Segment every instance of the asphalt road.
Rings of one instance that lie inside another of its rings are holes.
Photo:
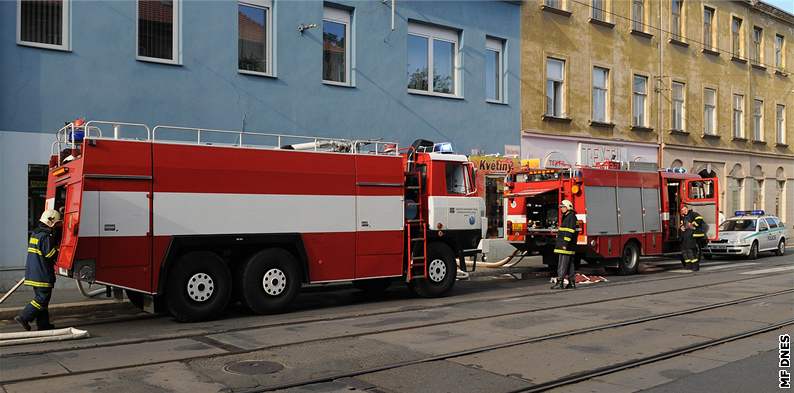
[[[278,390],[286,392],[512,392],[545,389],[561,392],[684,392],[777,391],[777,334],[794,332],[794,256],[765,257],[756,261],[724,260],[707,261],[698,274],[682,270],[676,260],[645,261],[640,275],[615,276],[597,269],[583,268],[588,273],[605,273],[610,281],[563,291],[548,289],[548,281],[533,258],[519,270],[527,279],[517,279],[511,274],[479,275],[458,283],[450,297],[420,300],[398,285],[379,298],[369,298],[347,286],[312,288],[301,294],[291,313],[257,317],[236,306],[221,320],[182,325],[166,317],[134,313],[61,316],[57,323],[85,328],[92,334],[90,339],[0,348],[0,392],[67,392],[100,391],[135,392],[240,392]],[[747,336],[716,345],[714,340],[741,335]],[[0,332],[16,330],[12,323],[2,322]],[[669,353],[668,358],[635,363]],[[601,369],[603,374],[589,378],[591,370]],[[675,355],[684,348],[704,347]]]

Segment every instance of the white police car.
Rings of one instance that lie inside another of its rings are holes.
[[[719,226],[719,239],[710,241],[702,251],[705,257],[734,255],[738,255],[756,259],[759,252],[772,251],[777,255],[784,255],[786,242],[785,235],[786,231],[782,223],[777,217],[765,214],[764,210],[753,210],[751,211],[736,211],[736,216],[725,221]]]

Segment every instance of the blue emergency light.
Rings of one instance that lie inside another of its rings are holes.
[[[764,215],[766,211],[762,210],[746,210],[742,211],[735,211],[735,216],[739,216],[758,215]]]
[[[452,146],[450,142],[445,142],[441,143],[435,143],[433,147],[433,152],[435,152],[445,154],[454,154],[454,152]]]

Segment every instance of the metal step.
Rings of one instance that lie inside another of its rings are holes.
[[[421,188],[418,186],[405,186],[405,189],[412,190],[418,190]]]
[[[411,242],[416,241],[423,241],[426,239],[422,238],[413,238],[409,240],[413,241]]]
[[[422,223],[425,221],[421,219],[409,219],[411,220],[406,220],[405,222],[410,224],[417,223]]]
[[[414,260],[424,260],[425,258],[425,256],[423,255],[421,256],[415,256],[410,259]]]

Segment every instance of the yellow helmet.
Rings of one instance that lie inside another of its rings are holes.
[[[560,205],[561,207],[565,207],[572,210],[573,209],[573,205],[572,202],[566,199],[562,201]]]
[[[48,209],[43,212],[39,221],[52,228],[56,223],[60,221],[61,219],[60,213],[57,211],[52,209]]]

